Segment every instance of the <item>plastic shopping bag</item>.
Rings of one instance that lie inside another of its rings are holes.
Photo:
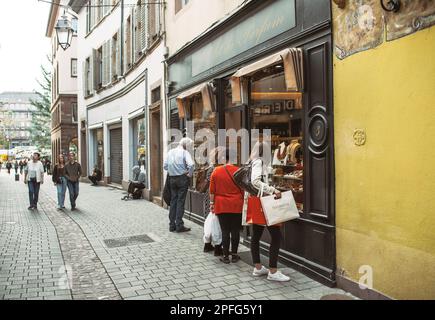
[[[212,216],[215,216],[210,212],[207,217],[204,223],[204,234],[203,239],[204,243],[211,243],[212,231]]]
[[[211,214],[211,236],[211,242],[213,246],[220,245],[222,242],[222,234],[220,224],[218,218],[215,214]]]

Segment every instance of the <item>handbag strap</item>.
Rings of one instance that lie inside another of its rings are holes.
[[[230,177],[235,186],[241,191],[239,192],[243,192],[241,188],[239,187],[235,181],[233,176],[231,175],[226,166],[225,164],[224,167],[224,168],[227,173]]]

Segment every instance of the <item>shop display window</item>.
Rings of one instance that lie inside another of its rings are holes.
[[[269,182],[281,191],[292,191],[299,210],[303,210],[303,118],[301,98],[301,93],[289,92],[286,89],[283,63],[281,63],[263,69],[253,74],[250,78],[251,96],[249,108],[249,114],[250,128],[262,130],[267,129],[271,130],[271,138],[272,162],[269,169]]]
[[[134,124],[135,128],[135,157],[138,165],[142,167],[145,167],[146,163],[146,149],[145,151],[146,146],[145,141],[145,120],[142,116],[142,118],[136,119]]]
[[[202,96],[201,94],[198,94],[189,99],[189,102],[185,111],[186,113],[186,121],[192,121],[194,125],[194,131],[193,133],[195,138],[194,143],[194,148],[195,150],[205,141],[197,137],[198,130],[204,129],[208,129],[215,133],[217,132],[216,116],[216,112],[211,111],[204,107]],[[196,190],[197,186],[201,185],[202,179],[205,179],[205,168],[208,167],[208,163],[200,165],[196,164],[193,176],[191,188]]]
[[[96,129],[94,134],[95,140],[95,147],[96,145],[95,153],[95,157],[96,163],[95,163],[102,172],[104,172],[104,149],[103,134],[103,130],[102,128],[100,129]]]

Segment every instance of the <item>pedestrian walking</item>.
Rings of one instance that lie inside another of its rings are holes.
[[[6,168],[8,172],[9,175],[12,168],[12,165],[10,161],[8,161],[6,165]]]
[[[23,173],[24,165],[24,161],[22,160],[19,161],[20,174],[22,175]]]
[[[46,167],[47,175],[51,175],[51,161],[47,158],[45,163]]]
[[[52,180],[57,189],[57,193],[58,203],[57,209],[60,210],[65,209],[64,203],[67,186],[67,179],[65,175],[65,158],[63,154],[60,154],[58,158],[58,163],[54,165],[53,171]]]
[[[194,167],[194,163],[190,154],[187,150],[194,142],[188,138],[182,138],[177,147],[169,151],[167,157],[164,162],[164,169],[169,173],[171,196],[169,215],[169,228],[170,232],[186,232],[192,230],[184,226],[183,218],[184,212],[184,207],[191,176],[192,178]]]
[[[253,276],[258,276],[267,275],[267,280],[277,281],[281,282],[290,280],[290,278],[277,270],[277,265],[281,239],[281,225],[266,226],[271,238],[269,250],[269,270],[262,265],[260,261],[260,245],[259,243],[266,225],[266,220],[262,211],[260,198],[255,196],[249,196],[247,207],[247,222],[253,225],[253,233],[251,239],[251,253],[254,266]],[[266,157],[263,157],[263,150],[267,150],[265,144],[267,143],[262,141],[255,144],[250,158],[252,168],[251,173],[251,183],[256,189],[261,190],[266,194],[275,194],[276,198],[281,198],[281,192],[268,184],[268,179],[267,168],[269,164],[265,161]]]
[[[65,166],[65,176],[67,179],[67,185],[69,193],[71,208],[72,211],[76,210],[76,201],[79,194],[79,180],[82,173],[81,166],[76,160],[76,154],[70,151],[69,156],[69,162]]]
[[[231,262],[235,263],[241,259],[238,253],[238,248],[240,241],[240,231],[242,224],[242,218],[243,200],[244,192],[234,183],[233,174],[238,170],[237,166],[230,164],[230,153],[228,148],[223,156],[219,159],[218,164],[224,164],[215,168],[210,179],[210,204],[212,214],[217,215],[222,232],[222,246],[223,256],[219,259],[226,264],[230,263],[230,254],[231,256]],[[231,243],[231,252],[230,250]]]
[[[17,176],[18,173],[19,165],[18,161],[15,161],[14,166],[15,173]]]
[[[25,169],[24,183],[28,185],[30,206],[27,208],[30,210],[37,209],[37,202],[38,204],[40,186],[44,181],[44,172],[42,163],[39,161],[40,157],[39,153],[35,152],[32,157],[32,161],[29,161]]]

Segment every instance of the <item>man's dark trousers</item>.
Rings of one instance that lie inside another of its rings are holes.
[[[77,182],[68,181],[67,184],[68,189],[70,198],[71,207],[74,208],[76,207],[76,200],[79,194],[79,184],[78,180]]]
[[[189,184],[191,179],[186,175],[182,175],[180,176],[171,176],[170,178],[171,198],[169,214],[170,226],[170,230],[176,231],[182,229],[184,226],[183,218],[184,212],[184,206]]]

